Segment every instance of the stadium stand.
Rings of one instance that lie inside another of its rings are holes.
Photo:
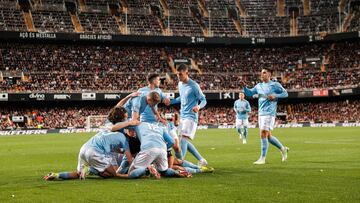
[[[177,79],[173,74],[168,59],[185,58],[192,59],[199,69],[192,71],[192,77],[199,81],[202,88],[209,91],[218,90],[237,89],[242,79],[252,85],[259,80],[258,72],[264,67],[272,67],[275,71],[275,77],[287,88],[291,90],[299,90],[317,88],[324,88],[355,87],[359,85],[357,78],[360,78],[359,53],[360,55],[360,40],[353,42],[344,42],[282,47],[244,48],[226,48],[216,47],[210,48],[162,47],[106,46],[76,45],[20,44],[12,43],[2,44],[1,55],[3,59],[0,65],[0,71],[7,72],[20,72],[29,78],[25,80],[6,79],[0,84],[3,89],[9,91],[35,91],[39,90],[56,91],[81,91],[85,90],[102,91],[112,91],[116,90],[129,91],[137,89],[142,84],[132,83],[140,78],[146,78],[146,73],[155,72],[170,76],[165,89],[176,89]],[[35,49],[40,50],[39,52],[30,52]],[[313,58],[316,62],[307,62]],[[224,85],[223,81],[231,81]]]
[[[229,18],[228,9],[233,9],[238,10],[235,1],[231,0],[202,1],[192,0],[187,0],[177,1],[171,0],[165,1],[170,14],[170,22],[168,22],[168,17],[163,15],[165,12],[164,8],[157,2],[146,0],[138,0],[134,1],[125,1],[129,19],[125,20],[125,12],[118,10],[116,15],[120,15],[123,26],[127,22],[129,33],[139,35],[159,35],[166,34],[161,31],[159,23],[155,17],[150,14],[150,5],[158,6],[160,10],[159,16],[163,21],[165,28],[169,25],[172,35],[179,36],[202,36],[207,35],[202,31],[201,27],[211,28],[213,36],[226,37],[241,37],[233,20]],[[277,6],[275,1],[269,0],[241,0],[241,5],[245,7],[246,15],[240,15],[239,10],[234,18],[239,19],[240,25],[246,32],[246,36],[269,37],[290,36],[290,22],[292,15],[288,10],[293,7],[299,8],[300,15],[296,17],[298,33],[300,35],[326,33],[335,33],[339,31],[339,14],[338,12],[339,0],[330,0],[310,1],[310,14],[304,16],[304,5],[302,1],[298,0],[285,0],[285,16],[277,16]],[[81,24],[86,33],[120,34],[119,27],[114,18],[108,11],[108,4],[116,4],[123,8],[119,1],[90,0],[86,0],[84,6],[89,7],[88,9],[79,9],[78,11]],[[37,10],[39,6],[35,3],[31,11],[35,27],[42,32],[75,32],[69,16],[65,11],[58,11],[65,3],[60,0],[55,1],[41,1],[41,11]],[[21,31],[26,31],[26,27],[24,23],[24,18],[16,4],[11,4],[7,1],[0,1],[0,26],[0,30]],[[358,11],[352,19],[348,30],[353,31],[359,30],[359,13]],[[202,11],[198,22],[191,16],[190,7],[198,8]],[[345,19],[345,11],[340,14],[343,22]],[[55,7],[52,5],[60,5]]]

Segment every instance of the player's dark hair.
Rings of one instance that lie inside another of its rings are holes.
[[[265,67],[261,69],[265,70],[266,70],[266,71],[271,73],[272,74],[273,74],[273,70],[271,68]]]
[[[156,74],[150,74],[147,79],[148,83],[152,83],[157,77],[160,77],[160,75],[155,73]]]
[[[187,65],[182,63],[183,64],[181,64],[177,67],[177,71],[179,72],[186,71],[188,70],[188,66]]]
[[[148,94],[148,95],[153,102],[156,103],[160,103],[161,99],[160,94],[157,92],[153,91]]]
[[[125,120],[125,115],[127,112],[125,108],[123,107],[115,107],[111,109],[108,116],[108,120],[112,123],[114,124],[120,122],[121,122]]]

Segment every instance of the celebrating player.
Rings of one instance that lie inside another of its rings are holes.
[[[184,159],[186,154],[187,150],[196,157],[199,162],[199,165],[207,165],[207,162],[201,155],[195,147],[190,141],[190,140],[194,139],[197,127],[198,117],[198,113],[201,108],[204,108],[207,102],[205,96],[196,82],[189,78],[188,66],[184,64],[180,64],[177,69],[177,74],[179,81],[178,87],[180,96],[171,102],[172,104],[181,103],[180,115],[179,134],[181,137],[180,143],[182,155],[182,159]]]
[[[258,101],[259,111],[258,109],[259,119],[259,124],[261,140],[261,157],[253,164],[265,164],[265,161],[268,148],[269,142],[273,145],[279,149],[282,155],[282,161],[286,161],[289,148],[282,145],[280,141],[276,137],[272,135],[271,131],[273,130],[275,123],[276,112],[277,106],[277,102],[279,98],[284,98],[288,97],[287,91],[282,87],[280,83],[276,82],[270,80],[272,73],[271,69],[267,68],[263,68],[261,72],[261,81],[263,82],[257,84],[254,88],[250,89],[246,87],[243,88],[246,96],[253,96],[257,94],[259,99]]]
[[[239,134],[240,139],[243,139],[243,144],[246,144],[248,132],[248,113],[251,112],[251,108],[249,102],[243,98],[245,97],[245,96],[243,92],[240,92],[239,95],[239,99],[235,101],[234,106],[234,110],[236,113],[236,127]],[[244,128],[244,134],[242,134],[242,128]]]
[[[151,123],[147,122],[140,122],[141,124],[135,128],[138,128],[137,133],[141,143],[140,151],[135,158],[129,170],[129,178],[138,178],[147,175],[151,174],[155,176],[155,178],[159,179],[161,175],[169,177],[178,176],[182,177],[190,175],[186,172],[180,171],[175,171],[168,167],[167,153],[166,149],[170,147],[174,144],[174,140],[167,133],[167,129],[163,124],[154,122]],[[168,142],[168,145],[164,144]]]
[[[160,85],[160,76],[157,74],[150,74],[147,80],[148,81],[148,85],[139,89],[138,92],[140,92],[144,95],[146,95],[153,91],[157,92],[160,96],[161,102],[168,106],[169,104],[170,106],[170,99],[166,97],[166,96],[159,87]],[[147,106],[144,112],[141,113],[140,117],[140,121],[150,122],[154,122],[159,121],[164,122],[160,115],[157,111],[157,105],[155,105],[152,109],[151,106]]]
[[[106,178],[111,177],[117,177],[126,178],[128,175],[116,174],[117,166],[117,160],[115,160],[113,154],[117,154],[125,152],[126,156],[131,163],[132,157],[129,149],[128,142],[124,134],[120,132],[112,132],[108,129],[105,128],[87,141],[81,148],[78,158],[78,164],[77,171],[75,172],[50,173],[44,177],[45,180],[64,179],[62,180],[71,179],[85,179],[86,171],[86,165],[90,168],[95,171],[95,173],[102,177]],[[124,128],[131,125],[136,125],[140,123],[137,121],[127,121],[127,113],[125,108],[121,107],[114,107],[110,112],[108,116],[108,120],[118,128]]]

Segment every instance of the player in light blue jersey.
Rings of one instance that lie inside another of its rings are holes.
[[[140,115],[144,113],[145,112],[147,108],[153,109],[153,111],[157,111],[154,108],[161,100],[160,94],[158,92],[154,91],[151,92],[146,94],[141,94],[140,96],[136,97],[129,101],[129,102],[133,103],[131,105],[131,119],[136,120],[140,120]],[[155,114],[151,114],[152,116]]]
[[[180,114],[179,134],[181,138],[180,143],[182,155],[182,159],[184,159],[187,151],[194,155],[199,162],[199,165],[206,166],[207,162],[201,155],[195,147],[190,141],[190,140],[194,139],[197,127],[198,119],[198,113],[200,109],[204,108],[207,102],[205,96],[199,86],[196,82],[189,78],[188,67],[184,64],[180,64],[177,69],[177,74],[179,81],[178,87],[180,96],[174,100],[171,101],[171,104],[181,103]]]
[[[269,142],[280,150],[282,157],[282,161],[286,161],[289,148],[282,145],[280,141],[276,137],[272,135],[271,131],[273,130],[275,123],[277,104],[278,99],[288,97],[287,91],[282,87],[280,83],[276,82],[270,80],[272,74],[271,70],[267,68],[263,68],[261,72],[261,81],[263,82],[257,84],[254,88],[250,89],[244,86],[244,92],[246,96],[251,96],[258,95],[258,108],[259,124],[261,140],[261,157],[253,164],[265,164],[265,161],[268,148]]]
[[[251,108],[249,102],[243,98],[245,98],[245,96],[243,92],[240,92],[239,95],[239,99],[235,101],[234,106],[234,110],[236,113],[236,127],[239,134],[239,138],[242,139],[243,139],[243,144],[247,144],[246,143],[248,132],[248,123],[249,125],[248,118],[248,113],[251,112]],[[244,133],[242,136],[242,128],[244,128]]]
[[[118,160],[115,159],[114,154],[125,153],[128,160],[132,161],[132,157],[129,149],[128,142],[124,134],[119,132],[113,132],[105,128],[91,138],[81,147],[78,158],[78,164],[77,171],[75,172],[50,173],[43,178],[46,180],[51,180],[60,179],[64,180],[69,179],[85,179],[86,167],[87,166],[92,169],[94,173],[100,176],[105,178],[112,177],[117,177],[126,178],[128,175],[117,174],[116,172],[118,165]],[[131,125],[139,124],[133,121],[127,121],[127,114],[126,110],[122,107],[114,107],[110,112],[108,116],[108,120],[120,129],[120,127],[124,128]]]
[[[171,147],[174,143],[174,141],[168,133],[166,128],[163,124],[156,122],[142,122],[136,127],[136,131],[141,143],[140,151],[135,158],[129,170],[129,178],[138,178],[147,175],[152,174],[158,179],[160,178],[160,174],[167,177],[176,176],[183,176],[187,177],[189,174],[185,172],[175,171],[168,167],[167,152],[167,148]],[[165,144],[168,143],[168,145]]]
[[[139,89],[138,92],[140,92],[144,95],[146,95],[153,91],[157,92],[160,96],[161,102],[168,106],[169,104],[170,106],[170,100],[162,91],[159,87],[161,82],[159,74],[150,74],[147,80],[148,81],[148,85]],[[161,117],[157,110],[157,105],[156,105],[152,108],[149,106],[146,107],[145,111],[140,114],[140,121],[149,122],[154,122],[159,121],[164,123],[164,121]]]

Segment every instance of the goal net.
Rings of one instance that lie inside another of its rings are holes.
[[[96,128],[100,128],[105,125],[105,123],[107,119],[107,115],[97,115],[93,116],[88,116],[86,119],[86,129]]]

